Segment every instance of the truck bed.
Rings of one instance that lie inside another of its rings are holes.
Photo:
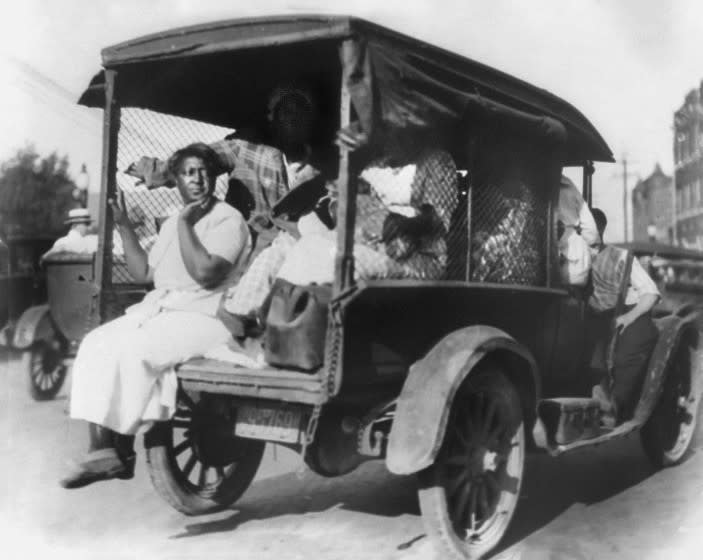
[[[279,368],[270,366],[263,369],[249,369],[225,362],[211,359],[197,358],[180,365],[176,372],[184,389],[189,390],[286,401],[309,404],[321,404],[327,400],[323,376],[324,368],[312,373]]]

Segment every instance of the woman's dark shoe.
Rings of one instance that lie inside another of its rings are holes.
[[[113,479],[132,479],[134,474],[136,454],[122,460],[114,448],[107,448],[89,452],[81,462],[75,465],[69,473],[60,481],[60,485],[67,489],[80,488],[99,481]]]

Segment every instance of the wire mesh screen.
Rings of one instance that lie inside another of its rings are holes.
[[[379,160],[365,167],[359,175],[355,231],[355,271],[357,279],[375,279],[379,278],[437,280],[461,275],[461,259],[455,258],[457,232],[462,231],[466,238],[466,217],[458,211],[460,195],[456,168],[448,153],[438,150],[427,150],[411,163],[397,167]]]
[[[182,200],[175,189],[164,187],[150,189],[138,184],[138,179],[125,173],[129,166],[144,156],[156,158],[164,161],[176,150],[194,142],[212,143],[222,138],[232,130],[201,122],[142,109],[124,108],[121,112],[121,119],[118,140],[117,171],[117,186],[124,193],[127,211],[141,245],[148,252],[155,240],[159,227],[163,220],[182,209]],[[120,237],[116,229],[113,233],[112,270],[112,283],[116,285],[134,283],[127,269]],[[226,176],[222,175],[218,180],[215,193],[222,200],[227,188]]]
[[[540,192],[532,185],[517,180],[497,185],[485,184],[472,188],[471,215],[471,281],[532,285],[537,286],[546,284],[546,249],[548,214],[548,203],[546,194]]]

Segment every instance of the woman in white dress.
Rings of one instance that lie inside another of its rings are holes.
[[[132,477],[135,459],[133,447],[134,435],[143,422],[169,419],[175,411],[177,384],[174,366],[225,342],[231,335],[216,317],[218,303],[223,291],[233,284],[251,246],[248,226],[238,211],[214,197],[217,155],[206,144],[193,144],[176,152],[168,162],[185,207],[179,213],[164,222],[155,243],[148,254],[142,248],[125,212],[123,202],[110,201],[115,223],[123,243],[127,267],[137,282],[153,283],[155,289],[148,293],[142,302],[129,308],[126,314],[93,330],[83,340],[74,364],[71,398],[71,417],[90,422],[90,450],[61,483],[65,488],[77,488],[99,480]]]

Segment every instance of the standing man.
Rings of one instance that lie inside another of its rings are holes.
[[[603,348],[607,348],[611,343],[615,345],[609,370],[593,389],[593,398],[598,400],[604,413],[604,423],[610,426],[629,419],[633,416],[640,394],[650,356],[658,337],[658,331],[651,318],[651,311],[660,296],[656,285],[633,255],[626,250],[601,243],[592,261],[592,273],[593,291],[589,299],[589,338]],[[599,233],[602,240],[607,222],[606,216],[600,209],[594,208],[592,212]]]

